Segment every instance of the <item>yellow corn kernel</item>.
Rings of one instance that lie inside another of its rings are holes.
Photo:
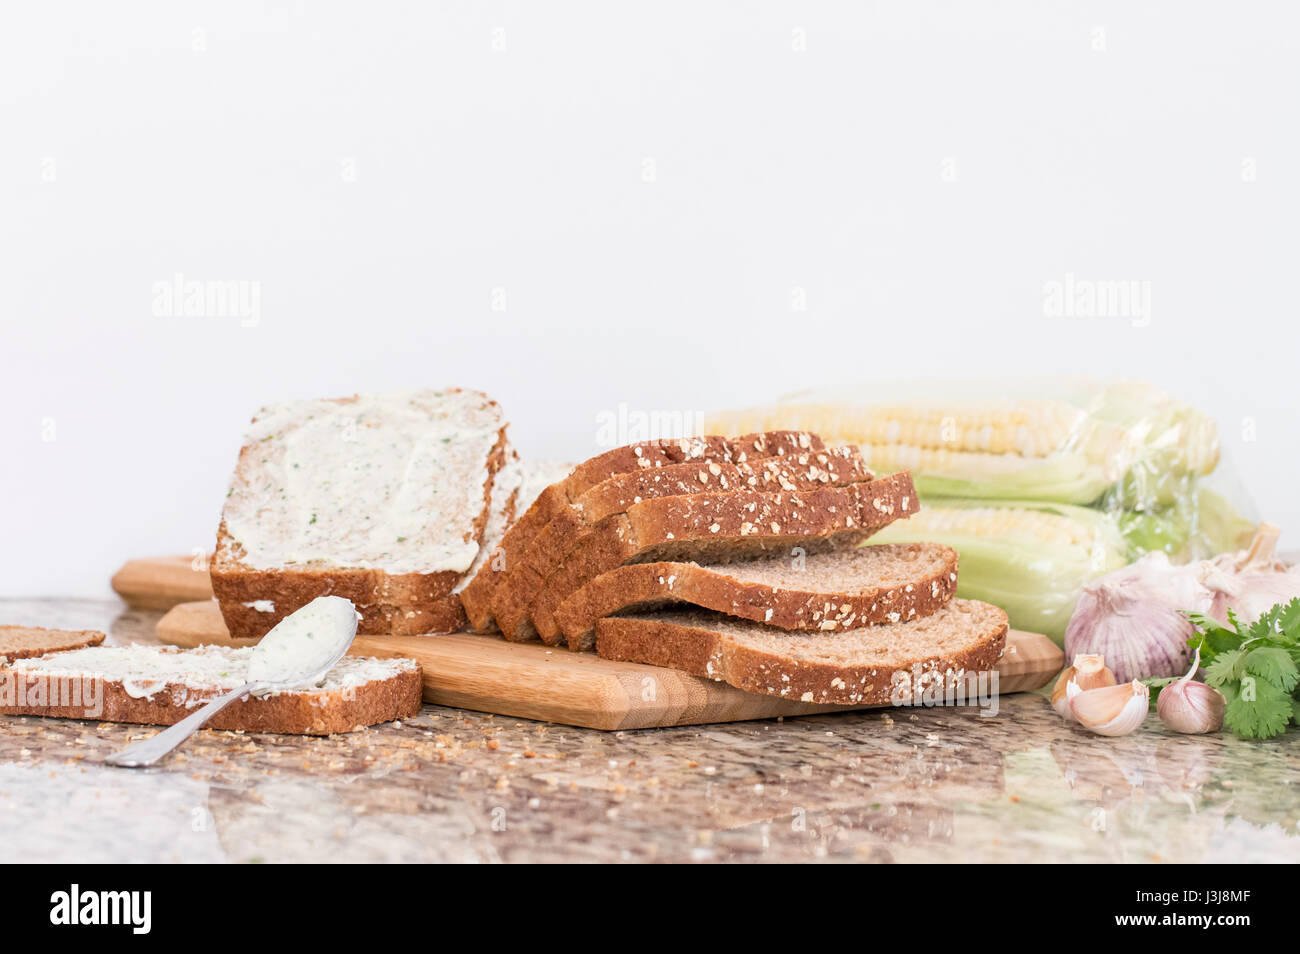
[[[965,409],[900,405],[883,405],[860,407],[838,404],[790,404],[714,415],[706,420],[707,431],[737,433],[776,429],[804,429],[820,434],[824,439],[866,445],[903,445],[938,450],[990,454],[1012,454],[1022,457],[1044,457],[1074,446],[1086,438],[1090,424],[1085,413],[1067,404],[1050,401],[1015,401],[979,405]]]

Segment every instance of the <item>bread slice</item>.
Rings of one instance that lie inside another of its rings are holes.
[[[74,631],[5,625],[0,627],[0,664],[6,661],[27,658],[67,650],[98,645],[106,638],[104,633],[97,631]]]
[[[492,603],[495,591],[505,572],[521,558],[532,539],[553,518],[594,486],[618,474],[632,473],[688,462],[742,462],[756,458],[775,457],[823,448],[821,439],[807,432],[777,431],[732,438],[710,436],[640,442],[612,449],[577,465],[567,476],[546,487],[507,531],[497,552],[461,591],[460,597],[471,626],[480,633],[492,630]]]
[[[594,647],[597,620],[618,613],[636,613],[677,604],[689,604],[782,629],[835,632],[929,615],[949,600],[956,588],[958,561],[956,551],[937,543],[878,545],[811,555],[800,559],[780,558],[710,566],[678,562],[631,564],[600,575],[577,590],[556,609],[555,618],[571,649],[588,650]]]
[[[265,408],[255,419],[241,453],[224,509],[211,571],[213,590],[232,636],[262,636],[278,621],[321,594],[350,598],[361,614],[359,632],[366,634],[412,634],[455,631],[464,624],[463,608],[453,590],[477,557],[486,525],[495,476],[506,459],[506,425],[498,405],[479,391],[448,389],[293,402]]]
[[[540,588],[590,528],[644,500],[662,497],[742,490],[793,491],[845,485],[871,479],[871,474],[856,447],[845,446],[740,462],[687,463],[613,477],[595,486],[558,514],[534,538],[497,587],[492,606],[494,617],[509,639],[527,639],[535,633],[529,613]]]
[[[597,652],[604,658],[673,668],[726,683],[746,691],[816,703],[844,705],[886,705],[899,700],[900,680],[907,700],[937,679],[943,686],[965,673],[992,671],[1000,657],[1008,629],[1007,616],[1001,609],[978,601],[953,599],[930,615],[909,621],[868,627],[835,634],[792,633],[703,611],[606,618],[597,623]]]
[[[508,448],[504,464],[495,474],[492,486],[489,510],[479,551],[470,567],[453,588],[453,592],[458,593],[470,582],[477,571],[499,547],[502,538],[517,516],[524,474],[522,463],[514,448]]]
[[[532,604],[530,615],[544,643],[556,644],[562,636],[553,614],[561,603],[589,581],[624,564],[684,560],[700,563],[729,562],[753,558],[807,554],[857,545],[885,525],[920,509],[909,473],[904,472],[842,487],[800,492],[741,491],[677,496],[642,501],[621,514],[606,518],[582,536],[560,566],[545,580]]]
[[[496,476],[493,489],[493,502],[484,534],[484,542],[474,563],[454,589],[458,595],[477,577],[479,571],[489,560],[502,560],[501,545],[505,535],[520,513],[526,510],[543,490],[572,471],[574,464],[546,460],[522,462],[512,448],[505,464]],[[490,615],[479,630],[486,633],[499,631]],[[508,495],[506,502],[499,506],[498,494]]]
[[[167,647],[133,645],[121,647],[95,647],[17,661],[0,672],[0,713],[161,725],[172,725],[210,700],[246,684],[248,663],[254,649],[211,646],[183,650]],[[423,682],[419,664],[410,659],[386,659],[346,656],[316,685],[237,700],[206,723],[213,729],[308,735],[332,734],[419,714]]]

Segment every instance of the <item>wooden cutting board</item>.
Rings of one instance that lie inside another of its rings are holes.
[[[575,653],[534,643],[512,643],[495,636],[461,633],[429,636],[358,636],[351,651],[356,655],[403,656],[420,661],[424,671],[424,700],[431,703],[603,730],[615,730],[726,722],[842,711],[857,708],[816,705],[743,692],[728,685],[665,668],[604,660],[590,653]],[[1012,631],[999,667],[999,693],[1029,691],[1043,686],[1063,668],[1063,652],[1045,636]],[[214,600],[177,605],[156,626],[161,641],[186,648],[202,644],[253,645],[258,640],[231,638]]]
[[[199,555],[144,558],[127,561],[111,579],[112,588],[131,606],[136,608],[166,610],[180,603],[209,599],[213,596],[207,568],[207,555]]]

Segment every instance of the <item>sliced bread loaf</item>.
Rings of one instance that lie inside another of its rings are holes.
[[[0,713],[147,724],[170,725],[192,713],[196,708],[247,683],[252,648],[202,646],[191,650],[136,645],[121,647],[95,647],[17,661],[0,672]],[[229,705],[206,724],[214,729],[291,734],[330,735],[418,714],[421,704],[422,682],[420,665],[410,659],[386,659],[346,656],[316,685],[246,697]]]
[[[793,558],[785,557],[709,566],[677,562],[630,564],[601,575],[582,586],[557,607],[555,618],[571,650],[594,649],[596,622],[603,617],[686,603],[786,630],[840,631],[929,615],[949,600],[956,588],[958,560],[955,550],[936,544],[920,543],[869,546]]]
[[[550,645],[559,641],[561,634],[553,613],[568,596],[599,575],[628,563],[685,561],[715,563],[791,554],[796,547],[808,554],[857,545],[880,528],[919,509],[909,473],[903,472],[874,480],[805,492],[768,492],[747,490],[666,497],[642,501],[622,513],[603,519],[577,541],[560,566],[544,580],[529,611],[539,636]]]
[[[49,653],[97,645],[104,641],[105,633],[97,631],[75,631],[6,625],[0,627],[0,665],[6,660],[22,659]]]
[[[999,608],[976,601],[953,599],[930,615],[905,622],[872,626],[834,634],[789,633],[767,626],[700,611],[643,616],[608,617],[597,624],[597,652],[604,658],[668,667],[727,683],[745,691],[817,703],[845,705],[886,705],[897,700],[901,680],[904,698],[910,699],[926,680],[942,680],[994,669],[1002,650],[1008,627],[1007,615]]]
[[[592,526],[643,501],[662,497],[742,490],[783,491],[806,491],[829,486],[843,486],[872,478],[856,447],[847,446],[735,463],[729,462],[690,463],[617,476],[598,484],[556,515],[532,540],[515,564],[498,584],[491,609],[503,632],[513,639],[529,638],[534,632],[529,612],[541,586]]]
[[[498,584],[521,557],[533,538],[549,521],[593,487],[615,475],[644,471],[687,462],[731,461],[742,462],[755,458],[776,457],[823,448],[820,438],[804,432],[780,431],[733,438],[714,436],[640,442],[612,449],[577,465],[568,475],[545,488],[507,531],[495,555],[481,567],[459,594],[471,626],[477,631],[486,632],[492,629],[492,601]]]
[[[481,392],[453,389],[292,402],[263,409],[255,419],[241,453],[224,509],[211,571],[213,590],[233,636],[262,636],[280,619],[322,594],[350,598],[362,616],[358,632],[407,634],[454,631],[464,624],[463,608],[453,591],[480,551],[496,474],[506,459],[506,425],[499,406]]]

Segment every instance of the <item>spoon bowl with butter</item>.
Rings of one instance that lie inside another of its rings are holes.
[[[317,598],[283,619],[261,639],[252,651],[245,684],[225,695],[213,700],[185,718],[154,736],[109,756],[105,761],[109,764],[127,767],[142,767],[152,764],[181,744],[211,718],[231,703],[247,695],[262,696],[269,692],[306,687],[316,684],[341,660],[355,639],[358,617],[352,602],[336,595]]]

